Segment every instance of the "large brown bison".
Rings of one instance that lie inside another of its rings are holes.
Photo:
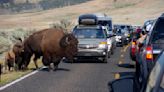
[[[37,66],[38,68],[36,61],[40,56],[44,56],[43,57],[42,61],[45,66],[49,66],[50,68],[50,63],[53,63],[55,68],[57,68],[58,64],[59,64],[61,59],[64,57],[71,59],[73,59],[73,57],[77,52],[77,47],[78,41],[74,36],[73,34],[68,34],[64,33],[62,29],[57,29],[53,28],[55,29],[46,29],[35,33],[28,37],[24,42],[24,49],[23,62],[19,64],[21,65],[19,66],[21,69],[22,65],[25,65],[25,69],[27,67],[30,61],[31,56],[34,54],[35,56],[34,61],[37,69]]]

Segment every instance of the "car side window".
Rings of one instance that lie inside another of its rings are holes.
[[[163,27],[164,21],[164,19],[160,19],[157,23],[155,27],[152,41],[154,43],[164,43],[164,30],[163,32],[164,26]]]

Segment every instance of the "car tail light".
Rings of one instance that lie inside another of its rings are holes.
[[[146,49],[146,60],[153,60],[153,57],[152,46],[148,46]]]
[[[132,43],[132,47],[133,49],[136,45],[136,42],[133,41]]]

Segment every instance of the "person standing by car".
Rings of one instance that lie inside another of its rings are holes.
[[[147,35],[145,31],[141,31],[140,33],[140,37],[136,42],[137,45],[136,46],[137,51],[136,49],[138,55],[138,53],[139,53],[142,46]],[[139,79],[140,67],[140,63],[142,62],[136,61],[136,76],[138,83],[140,83],[138,79]]]
[[[138,47],[142,47],[141,46],[139,46],[143,44],[145,39],[147,35],[143,30],[140,34],[140,37],[137,41],[137,46],[139,51],[140,48]]]

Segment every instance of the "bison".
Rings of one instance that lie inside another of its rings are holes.
[[[8,68],[9,72],[11,68],[14,67],[15,63],[21,62],[22,58],[19,56],[21,56],[23,51],[24,51],[23,45],[21,39],[20,42],[15,43],[10,51],[6,52],[5,57],[5,66],[6,70],[8,65]]]
[[[73,59],[73,57],[77,52],[78,51],[77,48],[78,41],[73,34],[65,34],[63,31],[59,30],[48,30],[50,31],[46,32],[42,40],[41,47],[43,54],[43,64],[47,66],[49,66],[51,62],[52,63],[54,64],[55,69],[57,68],[59,63],[60,63],[60,60],[64,57],[68,58],[69,59]]]
[[[42,61],[45,66],[49,66],[51,69],[50,64],[53,63],[55,68],[56,69],[62,58],[65,57],[69,59],[73,59],[73,57],[77,52],[77,47],[78,41],[74,36],[73,34],[67,34],[61,29],[53,28],[51,29],[45,29],[38,32],[34,33],[30,36],[24,41],[24,50],[23,59],[21,63],[19,64],[20,66],[18,67],[22,67],[22,65],[24,65],[26,69],[30,61],[31,56],[34,55],[35,55],[34,61],[37,69],[37,66],[36,60],[42,56],[43,56]]]
[[[23,59],[24,47],[23,43],[21,39],[17,39],[20,41],[15,44],[14,45],[12,49],[12,50],[15,55],[15,62],[14,62],[16,66],[15,65],[16,70],[18,70],[18,66],[20,65],[16,65],[21,62],[22,62]]]
[[[5,53],[5,69],[6,71],[8,66],[8,68],[9,72],[11,68],[14,67],[15,57],[15,55],[13,51],[11,50]]]

